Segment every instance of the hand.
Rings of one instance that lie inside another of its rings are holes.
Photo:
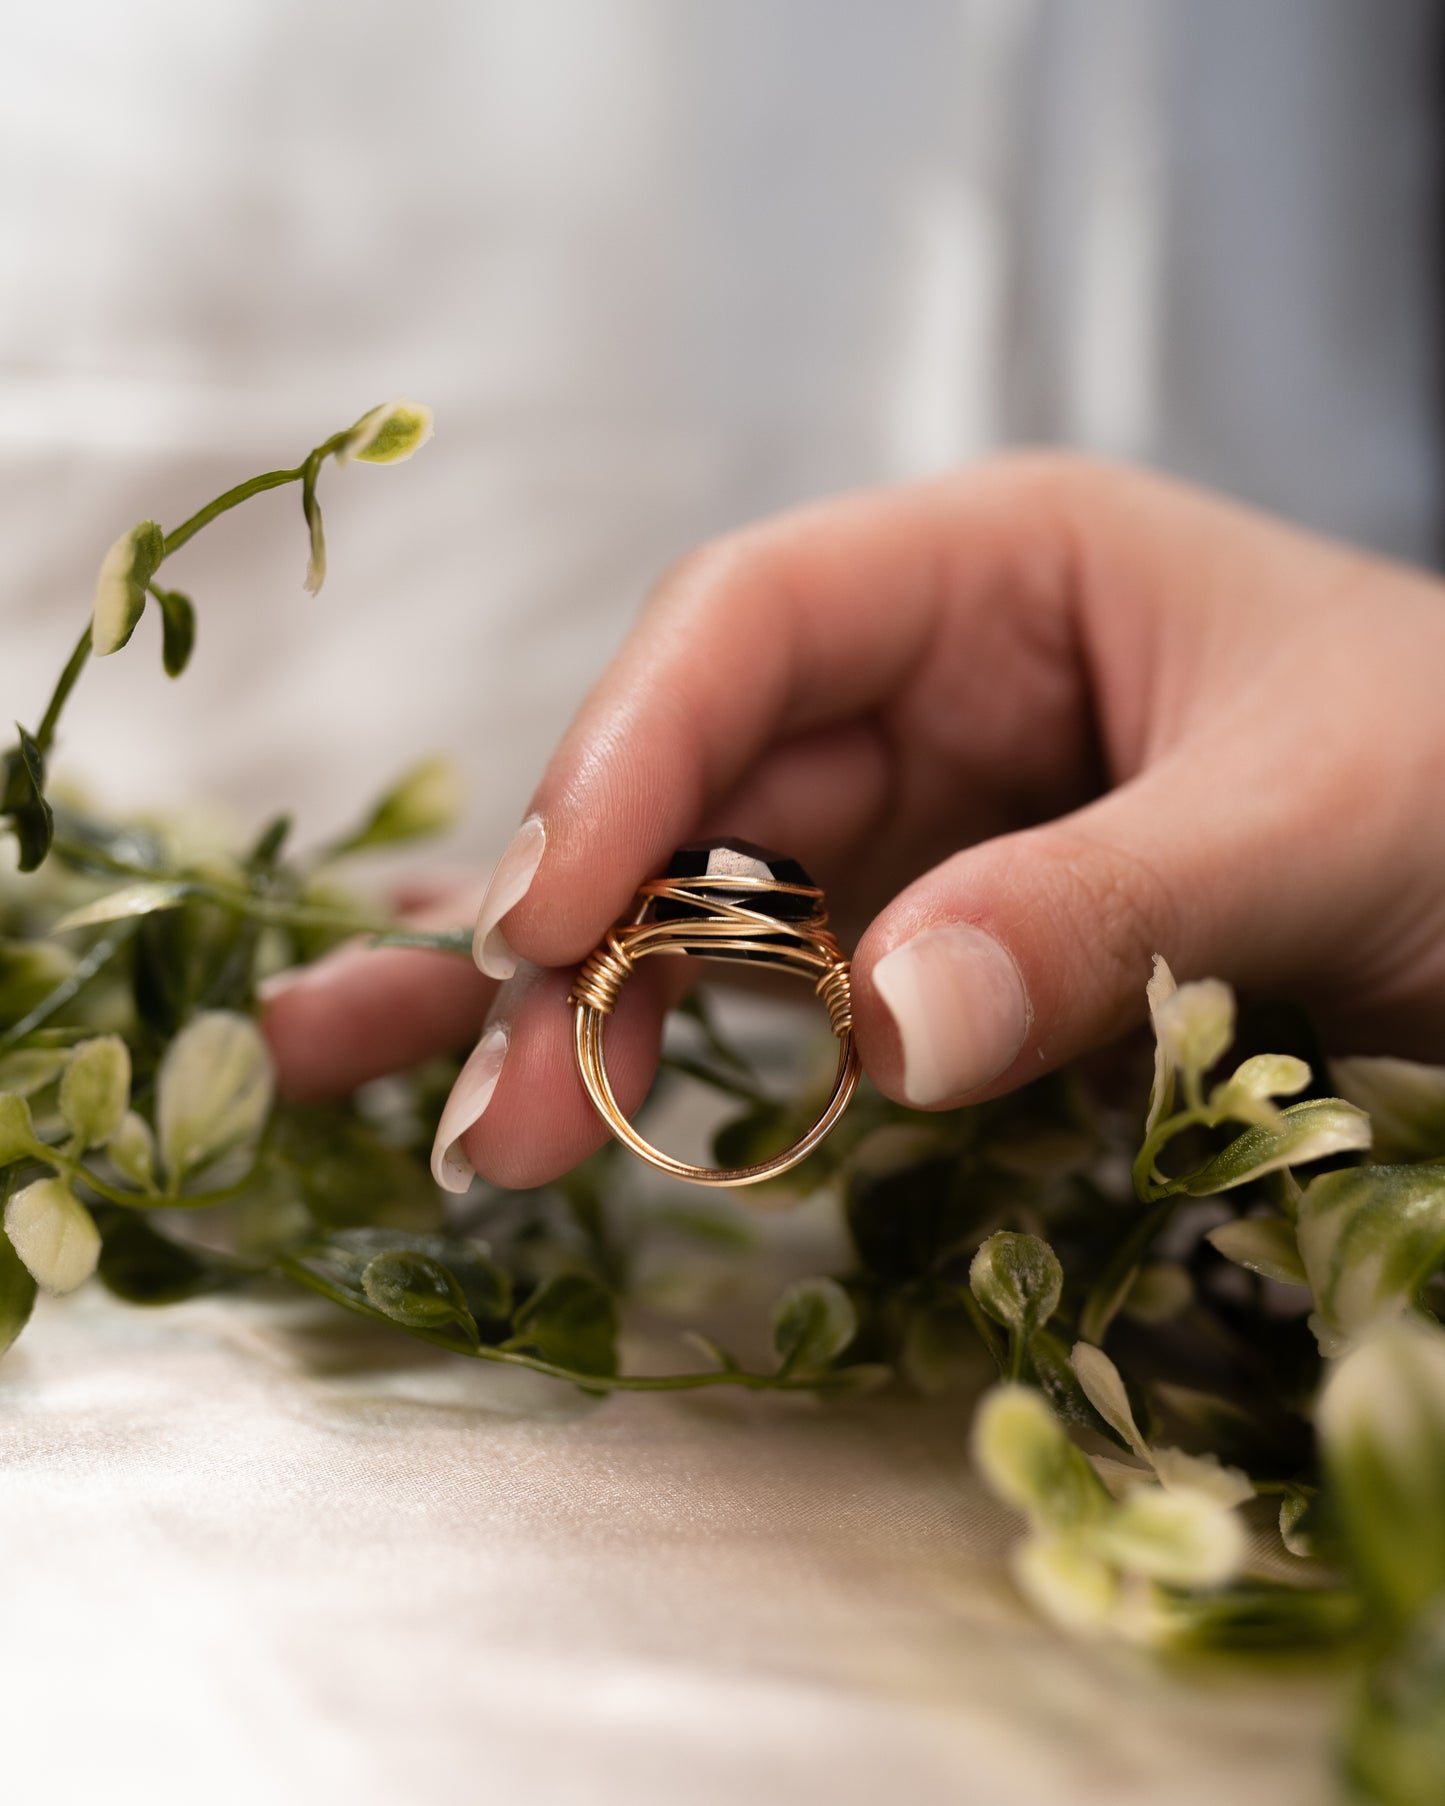
[[[490,1012],[489,1029],[459,1080],[439,1133],[435,1170],[458,1190],[475,1170],[512,1187],[543,1184],[605,1138],[574,1070],[567,994],[572,970],[681,842],[733,832],[798,857],[825,887],[845,939],[856,922],[855,1020],[864,1069],[888,1096],[932,1109],[1001,1093],[1119,1034],[1142,1016],[1151,954],[1162,951],[1180,977],[1208,974],[1301,996],[1337,1047],[1438,1058],[1445,1042],[1445,585],[1148,475],[1053,457],[1006,460],[913,488],[847,498],[769,521],[697,552],[666,577],[553,756],[522,829],[497,866],[478,925],[478,952],[494,984],[434,955],[352,952],[277,996],[267,1021],[285,1085],[304,1094],[343,1088],[456,1042]],[[672,972],[640,967],[608,1029],[609,1072],[629,1114],[651,1081]]]

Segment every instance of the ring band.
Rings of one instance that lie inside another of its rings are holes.
[[[614,927],[579,970],[568,999],[573,1008],[577,1067],[590,1099],[616,1139],[649,1164],[677,1178],[707,1186],[736,1187],[768,1180],[797,1166],[820,1144],[844,1111],[858,1084],[859,1062],[852,1031],[850,965],[829,929],[823,892],[796,862],[741,840],[694,842],[676,852],[665,875],[641,886],[628,919]],[[797,1142],[771,1159],[736,1169],[699,1167],[662,1153],[638,1133],[617,1105],[603,1058],[603,1032],[623,984],[641,959],[658,955],[741,961],[792,971],[810,981],[827,1008],[830,1026],[840,1045],[832,1093],[816,1122]]]

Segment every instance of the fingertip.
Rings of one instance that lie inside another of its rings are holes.
[[[574,1011],[567,1001],[573,976],[570,970],[544,970],[523,966],[499,997],[488,1033],[505,1021],[508,1036],[505,1057],[493,1087],[468,1128],[457,1132],[462,1152],[475,1172],[492,1184],[515,1190],[531,1189],[555,1180],[605,1143],[609,1132],[584,1089],[574,1061]],[[624,987],[605,1034],[608,1071],[621,1110],[630,1117],[644,1101],[657,1068],[664,1016],[672,987],[667,975],[644,967]]]

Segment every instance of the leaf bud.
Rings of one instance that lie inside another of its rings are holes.
[[[360,418],[350,430],[345,441],[336,453],[337,462],[344,464],[355,459],[375,463],[393,463],[409,458],[431,438],[434,429],[432,410],[424,405],[406,400],[397,400],[376,407]]]
[[[158,523],[146,519],[122,534],[106,552],[97,577],[91,625],[91,649],[97,657],[107,656],[127,644],[144,610],[147,588],[164,555],[164,534]]]

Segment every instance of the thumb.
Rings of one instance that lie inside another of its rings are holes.
[[[1176,766],[1151,772],[1072,815],[962,851],[923,875],[875,919],[860,943],[854,963],[855,1020],[864,1067],[886,1095],[918,1107],[940,1107],[997,1095],[1119,1035],[1143,1018],[1152,954],[1162,952],[1180,974],[1214,973],[1240,983],[1278,979],[1310,959],[1309,889],[1326,875],[1302,859],[1283,877],[1279,861],[1262,856],[1284,825],[1266,805],[1242,825],[1240,808],[1222,804],[1220,787]]]

